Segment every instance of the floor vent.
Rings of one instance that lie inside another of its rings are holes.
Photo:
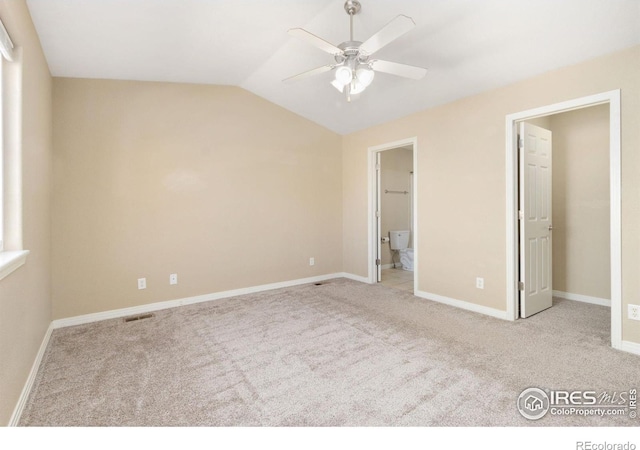
[[[132,322],[147,319],[154,317],[154,314],[148,313],[149,314],[144,314],[136,316],[132,316],[130,317],[124,318],[124,322]]]

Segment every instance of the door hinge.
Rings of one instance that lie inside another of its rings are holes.
[[[375,264],[376,262],[376,266],[380,266],[381,265],[381,261],[380,259],[376,259]]]
[[[518,283],[518,290],[520,291],[524,291],[524,282],[520,281]]]
[[[375,169],[378,171],[381,169],[380,164],[376,164]]]
[[[524,218],[524,212],[521,210],[519,210],[518,213],[518,218],[519,220],[523,220]]]
[[[519,149],[523,149],[524,145],[524,139],[520,137],[518,139],[518,147]]]
[[[377,217],[375,218],[380,218],[381,216],[380,211],[376,211],[375,216]]]

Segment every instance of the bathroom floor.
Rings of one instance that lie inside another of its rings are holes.
[[[393,269],[394,268],[382,269],[382,279],[381,284],[390,287],[412,292],[414,287],[413,275],[413,271],[406,271],[400,268]]]

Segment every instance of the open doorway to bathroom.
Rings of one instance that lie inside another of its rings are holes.
[[[373,241],[371,246],[373,250],[372,281],[391,287],[413,292],[415,287],[416,249],[415,220],[415,140],[412,139],[371,149],[371,157],[374,163],[372,173],[373,208],[372,209]]]

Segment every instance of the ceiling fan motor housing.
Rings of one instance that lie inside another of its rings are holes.
[[[342,54],[335,55],[335,59],[337,63],[341,64],[346,60],[357,59],[361,63],[365,63],[369,57],[360,51],[359,48],[362,42],[358,41],[347,41],[342,43],[337,47],[344,51]]]
[[[346,12],[350,15],[354,15],[358,13],[361,8],[361,3],[355,0],[347,0],[345,3],[344,8]]]

